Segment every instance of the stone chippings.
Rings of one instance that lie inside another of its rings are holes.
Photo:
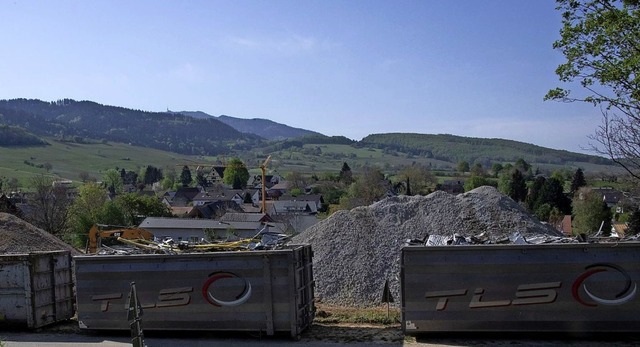
[[[52,251],[70,251],[73,256],[81,253],[75,249],[56,237],[41,229],[11,214],[0,212],[0,254],[22,254],[35,252]]]
[[[402,196],[390,197],[368,206],[358,207],[348,211],[339,211],[293,238],[291,243],[307,243],[312,245],[316,299],[324,303],[345,306],[368,307],[381,305],[385,281],[389,281],[390,291],[398,306],[400,299],[400,251],[408,239],[424,239],[429,235],[449,236],[457,234],[466,238],[482,234],[491,241],[507,238],[517,232],[526,238],[540,235],[561,236],[555,229],[538,221],[514,201],[492,187],[484,186],[459,195],[438,191],[426,196]]]

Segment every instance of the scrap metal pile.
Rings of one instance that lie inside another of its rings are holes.
[[[413,246],[419,245],[430,246],[445,246],[468,245],[508,244],[525,245],[529,244],[538,245],[542,244],[575,243],[604,243],[637,242],[640,236],[636,235],[622,238],[616,237],[602,237],[596,236],[590,237],[583,234],[572,237],[543,234],[524,236],[520,233],[516,232],[509,236],[494,237],[486,232],[479,233],[481,234],[466,237],[456,233],[449,235],[439,235],[435,234],[429,235],[422,239],[407,239],[405,244]]]
[[[275,232],[261,231],[255,237],[228,241],[192,243],[183,241],[177,242],[171,239],[166,239],[161,241],[138,239],[132,240],[119,237],[117,240],[123,245],[111,246],[102,245],[97,254],[104,255],[145,254],[173,254],[228,251],[239,251],[270,250],[283,248],[286,242],[290,240],[290,235]]]
[[[496,237],[486,232],[483,232],[477,235],[465,236],[456,233],[449,235],[443,235],[431,234],[422,239],[410,239],[406,240],[406,245],[442,246],[455,245],[475,245],[498,244],[533,244],[556,243],[578,243],[578,239],[559,236],[547,235],[534,235],[527,237],[522,236],[518,231],[509,236],[504,236]]]

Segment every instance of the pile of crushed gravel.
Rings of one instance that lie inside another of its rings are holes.
[[[408,239],[425,239],[427,235],[450,235],[457,234],[464,237],[471,237],[482,233],[492,241],[507,238],[517,232],[526,238],[543,235],[561,236],[560,232],[549,226],[541,223],[510,198],[500,193],[493,187],[484,186],[460,195],[437,191],[427,196],[404,196],[390,197],[366,207],[360,207],[347,211],[339,211],[293,238],[291,243],[307,243],[312,245],[316,297],[323,303],[345,306],[368,307],[380,305],[386,279],[397,306],[400,300],[400,250]]]
[[[70,251],[72,255],[80,254],[80,252],[56,237],[11,214],[0,212],[0,254],[17,254],[46,251]]]

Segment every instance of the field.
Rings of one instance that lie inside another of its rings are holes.
[[[48,138],[50,145],[37,147],[0,147],[0,178],[8,179],[17,177],[20,187],[27,187],[31,176],[42,175],[78,181],[82,172],[88,173],[90,177],[100,181],[105,170],[114,168],[137,171],[144,166],[151,165],[159,168],[180,170],[182,165],[202,163],[224,163],[230,156],[208,157],[190,156],[120,143],[81,143],[63,142]],[[238,154],[248,167],[251,174],[260,174],[259,167],[270,154],[271,160],[268,166],[268,173],[276,173],[282,175],[295,171],[308,175],[329,172],[337,174],[345,161],[355,173],[366,166],[378,167],[383,173],[393,176],[402,166],[423,165],[428,167],[439,176],[440,182],[455,175],[455,163],[429,158],[414,156],[394,151],[370,148],[358,148],[346,145],[306,144],[302,148],[296,147],[274,151],[263,149]],[[618,166],[606,166],[587,163],[568,164],[564,166],[540,163],[531,163],[533,167],[550,173],[555,170],[574,170],[580,166],[588,174],[593,175],[622,173]]]
[[[41,175],[74,180],[79,180],[82,171],[99,180],[107,169],[116,168],[137,171],[142,167],[149,165],[165,169],[170,168],[181,169],[177,166],[188,164],[224,162],[228,157],[212,157],[190,156],[118,143],[106,143],[84,144],[65,142],[48,139],[50,145],[39,147],[22,147],[14,148],[0,147],[0,177],[18,179],[20,186],[27,186],[31,176]],[[367,166],[376,166],[386,172],[401,166],[414,164],[431,165],[435,168],[448,168],[451,163],[425,158],[412,158],[384,152],[379,149],[355,148],[345,145],[305,145],[305,149],[319,147],[322,153],[318,155],[305,154],[305,150],[283,150],[268,154],[254,153],[247,153],[240,156],[247,165],[252,175],[261,172],[258,168],[269,154],[273,157],[267,168],[285,176],[290,171],[298,171],[305,174],[328,172],[338,173],[344,161],[348,163],[353,170]],[[51,169],[46,171],[46,163],[51,164]]]
[[[196,159],[173,153],[146,148],[137,147],[119,143],[97,144],[83,144],[63,142],[49,140],[50,146],[12,148],[0,147],[0,177],[9,178],[17,178],[21,187],[27,186],[30,178],[36,175],[41,175],[74,180],[79,180],[81,171],[87,172],[90,176],[100,180],[104,172],[108,169],[117,168],[136,171],[143,166],[150,165],[158,167],[173,167],[178,164]],[[51,168],[48,172],[45,168],[46,163],[51,164]]]
[[[356,148],[346,145],[312,145],[307,144],[301,149],[291,149],[279,151],[272,154],[275,165],[283,168],[285,172],[295,170],[306,173],[320,172],[339,171],[344,161],[347,162],[351,169],[356,171],[360,168],[367,166],[374,166],[379,168],[386,172],[393,171],[402,166],[416,164],[425,165],[435,169],[450,170],[455,166],[451,163],[434,159],[409,156],[404,154],[391,151],[385,151],[381,149],[365,148]]]

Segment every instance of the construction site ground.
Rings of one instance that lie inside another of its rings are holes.
[[[637,346],[640,340],[627,335],[615,336],[609,335],[605,336],[577,337],[564,334],[545,335],[535,334],[493,334],[489,335],[485,334],[447,334],[411,336],[404,336],[398,324],[384,325],[347,323],[315,324],[301,335],[300,340],[292,339],[289,335],[261,336],[257,334],[235,333],[201,333],[169,332],[163,333],[145,332],[145,344],[150,347],[163,347],[176,346],[189,347],[212,346],[284,346],[303,345],[307,347],[333,346],[346,344],[352,346],[435,346],[439,347],[468,346]],[[70,347],[87,346],[118,347],[131,346],[131,340],[128,332],[79,332],[72,323],[55,325],[37,332],[27,331],[0,331],[0,339],[5,347]]]
[[[296,339],[285,333],[267,336],[258,333],[236,332],[172,332],[145,331],[145,344],[149,347],[170,347],[238,346],[242,347],[303,345],[307,347],[316,347],[342,345],[359,346],[425,346],[442,347],[465,346],[634,346],[640,345],[640,338],[633,334],[582,335],[578,336],[566,333],[544,334],[537,333],[477,334],[442,333],[413,336],[404,335],[396,311],[394,321],[386,324],[372,323],[336,322],[331,319],[331,314],[340,315],[341,309],[321,307],[319,318]],[[129,331],[86,331],[79,328],[76,320],[72,319],[34,331],[0,330],[0,347],[74,347],[85,346],[118,347],[131,346],[131,339]],[[346,312],[352,310],[345,307]],[[331,312],[327,315],[321,312]]]

